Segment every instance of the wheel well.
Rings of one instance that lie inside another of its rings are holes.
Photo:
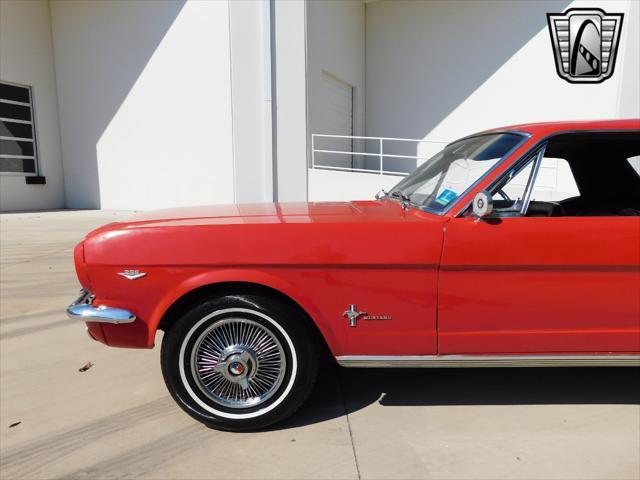
[[[324,351],[324,353],[330,354],[330,350],[323,335],[316,324],[308,314],[298,303],[288,296],[277,290],[263,285],[245,282],[226,282],[222,283],[206,285],[199,287],[187,293],[174,302],[164,314],[161,319],[158,325],[158,329],[167,332],[186,311],[205,299],[227,295],[250,294],[263,295],[280,301],[290,306],[301,314],[314,334],[315,339]]]

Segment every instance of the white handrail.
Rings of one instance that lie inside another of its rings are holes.
[[[318,149],[314,149],[315,152],[320,153],[326,153],[348,155],[359,155],[363,156],[380,155],[375,153],[374,154],[370,153],[344,151],[330,150]],[[413,159],[423,159],[425,160],[431,157],[412,156],[391,154],[383,154],[384,157],[398,158]]]
[[[442,142],[429,140],[387,137],[352,136],[324,134],[311,134],[311,168],[316,169],[358,172],[363,173],[376,173],[380,175],[399,175],[404,176],[408,174],[407,172],[400,172],[392,170],[385,170],[384,165],[385,158],[409,159],[417,160],[426,160],[431,157],[415,155],[405,155],[385,153],[385,142],[413,142],[417,146],[421,144],[436,144],[444,147],[448,142]],[[376,156],[379,160],[378,168],[369,168],[341,167],[329,165],[316,164],[316,153],[335,155],[364,156]],[[352,140],[351,144],[353,147],[353,140],[361,140],[370,141],[378,143],[378,152],[367,152],[351,150],[340,150],[316,148],[316,138],[343,139],[347,139]]]
[[[398,138],[392,137],[382,137],[360,136],[347,136],[343,135],[321,134],[312,134],[312,137],[340,138],[354,139],[375,140],[403,141],[421,143],[442,143],[447,144],[451,142],[438,141],[419,139]]]

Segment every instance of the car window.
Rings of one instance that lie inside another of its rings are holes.
[[[424,163],[390,190],[392,199],[394,194],[406,197],[414,204],[425,208],[434,213],[442,213],[459,198],[465,194],[475,183],[519,145],[526,141],[526,137],[522,134],[510,133],[491,133],[465,138],[447,145],[442,151]]]
[[[640,155],[635,155],[637,156],[629,157],[627,160],[632,167],[638,175],[639,177],[640,175]]]
[[[579,191],[574,177],[569,164],[565,159],[544,157],[541,164],[532,193],[532,201],[553,201],[555,202],[574,197],[579,195]],[[493,195],[494,201],[504,200],[502,193],[507,195],[511,200],[520,200],[523,198],[525,189],[531,173],[533,162],[531,162],[518,173],[502,188],[502,192],[497,192]]]
[[[536,175],[532,174],[536,164],[535,152],[508,172],[491,187],[495,215],[504,217],[525,215],[529,217],[542,216],[553,217],[576,216],[592,217],[597,216],[640,216],[640,145],[638,132],[586,132],[559,135],[548,141]],[[532,176],[536,177],[534,182],[529,182]]]
[[[527,165],[518,172],[511,173],[512,177],[505,186],[500,189],[493,194],[494,202],[503,202],[498,204],[499,208],[503,208],[509,206],[506,202],[510,200],[517,201],[523,198],[526,186],[530,177],[533,165],[533,161],[530,161]]]
[[[532,200],[545,201],[553,201],[557,202],[569,198],[579,196],[579,191],[574,177],[569,164],[565,159],[559,158],[551,158],[545,157],[542,161],[540,169],[533,189]]]

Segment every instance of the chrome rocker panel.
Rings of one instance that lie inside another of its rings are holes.
[[[93,295],[86,290],[82,290],[79,298],[67,308],[67,314],[69,318],[82,320],[86,322],[108,323],[115,324],[125,324],[134,322],[136,318],[135,314],[127,310],[105,306],[94,306],[90,303],[93,301]]]
[[[397,356],[340,356],[336,357],[338,364],[344,367],[367,368],[464,368],[487,367],[567,367],[590,366],[640,366],[640,355],[608,354],[598,355],[458,355]]]

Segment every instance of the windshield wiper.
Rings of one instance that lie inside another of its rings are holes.
[[[407,209],[411,206],[415,207],[419,207],[419,205],[412,201],[409,195],[408,195],[401,190],[397,189],[388,192],[382,189],[375,195],[375,200],[380,200],[386,198],[398,199],[403,209]]]
[[[402,190],[397,189],[392,191],[387,195],[393,198],[399,200],[402,206],[405,210],[409,208],[409,206],[418,206],[411,200],[410,196],[403,192]]]
[[[407,195],[402,191],[398,189],[394,190],[392,190],[389,195],[394,198],[397,198],[401,200],[410,202],[411,201],[409,196]]]

